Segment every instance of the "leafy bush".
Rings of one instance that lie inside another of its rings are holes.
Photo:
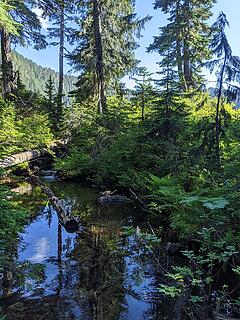
[[[3,156],[30,149],[45,146],[53,140],[53,136],[49,128],[50,127],[47,115],[33,113],[27,117],[22,117],[17,115],[15,110],[15,106],[11,103],[5,102],[1,100],[0,103],[0,156]]]

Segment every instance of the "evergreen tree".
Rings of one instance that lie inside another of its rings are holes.
[[[65,47],[65,43],[71,41],[74,29],[70,26],[69,22],[74,22],[74,17],[73,15],[76,10],[75,1],[65,0],[47,0],[45,1],[40,1],[39,4],[40,8],[42,8],[44,12],[44,17],[48,17],[52,24],[52,28],[48,28],[48,35],[50,39],[54,39],[57,41],[50,44],[59,45],[59,70],[58,93],[58,107],[61,111],[62,106],[64,91],[64,63]]]
[[[197,86],[201,80],[200,73],[202,63],[209,58],[208,42],[209,40],[209,28],[207,22],[208,19],[211,15],[211,9],[215,0],[155,0],[154,9],[161,9],[166,14],[170,14],[169,23],[160,29],[160,35],[154,37],[154,41],[148,48],[148,52],[157,51],[163,58],[161,62],[162,66],[167,65],[169,59],[173,62],[173,67],[177,67],[179,80],[184,91]]]
[[[157,93],[157,99],[155,99],[155,103],[154,107],[155,111],[155,118],[153,121],[153,130],[159,134],[160,132],[163,140],[173,143],[175,145],[176,138],[180,132],[182,128],[183,124],[186,119],[186,105],[184,99],[180,100],[180,95],[182,96],[181,84],[179,82],[178,73],[174,67],[174,61],[172,61],[170,52],[166,52],[166,56],[163,57],[164,62],[159,63],[161,70],[157,73],[160,75],[160,79],[156,80],[155,81]]]
[[[140,36],[140,30],[149,18],[149,16],[139,21],[134,13],[134,1],[130,0],[122,0],[118,1],[108,0],[84,0],[79,2],[79,8],[80,16],[78,20],[79,30],[76,34],[76,40],[78,40],[78,46],[71,55],[72,62],[75,69],[81,72],[77,85],[79,88],[77,95],[79,100],[84,100],[92,97],[97,98],[98,109],[99,113],[104,113],[107,109],[106,96],[109,89],[115,87],[120,78],[134,69],[137,63],[134,57],[134,49],[138,48],[135,39],[135,35]]]
[[[19,25],[15,22],[9,14],[9,11],[13,9],[14,8],[7,3],[1,1],[0,4],[0,29],[3,28],[9,33],[17,35],[18,33],[18,29]]]
[[[165,57],[164,57],[162,62],[159,63],[161,69],[162,70],[157,73],[160,75],[160,79],[155,81],[156,84],[159,89],[160,96],[164,102],[166,108],[165,109],[165,115],[167,118],[171,116],[171,110],[172,106],[174,109],[175,101],[174,103],[175,97],[180,94],[179,93],[181,89],[181,85],[179,84],[177,71],[174,68],[174,63],[171,59],[171,53],[167,52]]]
[[[46,95],[43,101],[43,106],[49,116],[49,118],[51,122],[53,130],[56,132],[59,126],[59,111],[58,96],[55,92],[55,86],[51,76],[50,74],[49,80],[46,82],[44,94]]]
[[[13,66],[11,46],[12,43],[16,44],[17,43],[23,45],[33,45],[35,49],[40,49],[45,47],[46,45],[45,37],[40,33],[41,29],[41,25],[39,20],[36,14],[32,10],[32,6],[35,2],[31,0],[23,0],[19,1],[15,0],[12,0],[7,3],[11,6],[9,13],[12,19],[15,23],[19,25],[18,34],[14,33],[9,33],[8,29],[3,27],[1,29],[1,52],[2,74],[3,90],[3,94],[6,98],[16,87],[16,83],[17,79],[13,71]]]
[[[49,79],[46,83],[45,91],[44,92],[46,95],[47,100],[51,103],[53,103],[55,98],[55,93],[54,95],[55,90],[54,83],[52,79],[52,76],[50,75]]]
[[[145,114],[146,104],[152,99],[153,93],[153,89],[152,84],[151,84],[153,80],[151,77],[153,73],[149,72],[145,67],[139,67],[136,76],[138,77],[133,77],[133,81],[134,79],[136,81],[135,90],[133,93],[134,97],[134,100],[140,101],[141,111],[141,120],[144,121],[145,119]]]
[[[218,17],[217,21],[212,25],[212,31],[213,35],[210,47],[213,55],[216,56],[216,59],[208,62],[206,65],[212,73],[216,67],[217,69],[216,73],[217,79],[217,102],[216,109],[215,132],[215,153],[216,161],[218,169],[222,168],[221,167],[220,147],[221,127],[221,121],[220,117],[221,101],[224,89],[224,83],[231,87],[231,82],[240,80],[240,58],[237,56],[233,56],[231,47],[228,41],[225,31],[226,27],[230,25],[225,15],[222,11]],[[238,88],[235,85],[234,88]]]

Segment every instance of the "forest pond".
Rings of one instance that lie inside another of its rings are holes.
[[[3,276],[7,278],[5,287],[1,294],[0,305],[2,314],[6,315],[6,320],[29,319],[41,320],[46,319],[96,319],[103,320],[124,319],[128,320],[143,319],[151,320],[160,319],[172,319],[172,306],[159,294],[157,270],[139,244],[136,234],[128,232],[132,225],[139,226],[139,210],[131,204],[100,206],[97,202],[99,192],[91,187],[74,182],[66,182],[53,181],[47,182],[56,195],[61,198],[65,205],[73,215],[78,216],[82,224],[79,231],[75,233],[67,233],[60,223],[56,212],[39,189],[29,184],[22,185],[16,189],[16,200],[32,212],[32,219],[16,242],[16,248],[12,248],[12,252],[8,252],[8,269]]]

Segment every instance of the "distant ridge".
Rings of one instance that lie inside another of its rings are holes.
[[[14,51],[13,54],[14,69],[19,70],[21,81],[25,85],[27,89],[33,92],[43,94],[45,89],[46,83],[51,76],[55,86],[56,92],[58,87],[58,73],[50,68],[43,67],[39,65],[31,60]],[[64,93],[66,94],[71,91],[75,89],[74,85],[77,81],[77,77],[69,75],[64,75]]]

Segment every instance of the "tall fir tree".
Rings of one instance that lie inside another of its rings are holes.
[[[64,91],[64,57],[66,53],[66,49],[65,47],[67,42],[71,42],[74,31],[73,27],[72,27],[74,19],[74,14],[76,11],[76,1],[64,0],[40,0],[38,3],[39,7],[43,10],[43,17],[48,17],[52,25],[48,30],[48,35],[50,39],[56,40],[50,44],[58,46],[59,50],[59,71],[58,92],[57,96],[59,113],[62,108],[63,99]],[[60,113],[58,117],[61,117]]]
[[[221,133],[222,133],[221,126],[221,119],[220,115],[221,107],[221,101],[224,90],[224,84],[229,88],[234,81],[240,81],[240,57],[233,55],[232,50],[227,38],[225,31],[226,27],[229,27],[229,23],[225,14],[221,12],[218,17],[217,21],[212,25],[212,39],[210,47],[212,54],[217,58],[206,63],[206,65],[210,70],[211,74],[216,68],[217,84],[217,103],[216,108],[215,131],[215,149],[216,165],[220,171],[221,165],[220,145]],[[234,85],[234,88],[237,89],[237,86]]]
[[[83,0],[78,3],[80,15],[78,21],[79,31],[76,33],[77,47],[70,56],[71,57],[74,68],[80,72],[79,80],[77,84],[78,87],[77,96],[79,100],[84,100],[93,97],[97,100],[98,112],[104,114],[107,110],[107,101],[106,97],[109,89],[115,87],[120,78],[135,68],[137,64],[134,54],[134,50],[138,47],[134,36],[140,36],[140,31],[144,24],[151,17],[147,17],[139,20],[134,12],[134,0],[121,0],[117,1],[109,0]]]
[[[145,121],[146,111],[146,107],[153,96],[153,87],[152,85],[153,79],[150,77],[154,74],[150,72],[144,67],[138,67],[136,75],[131,79],[135,80],[136,84],[133,93],[133,102],[135,99],[135,101],[140,103],[141,111],[141,121]]]
[[[54,132],[57,132],[59,127],[59,112],[58,95],[55,90],[55,85],[51,75],[46,83],[44,92],[45,96],[43,100],[43,107],[46,111],[47,115],[48,114],[51,125]]]
[[[209,58],[208,42],[209,40],[209,28],[207,21],[211,15],[211,9],[216,0],[155,0],[154,7],[156,9],[160,9],[166,14],[170,15],[168,24],[160,29],[160,35],[154,37],[154,41],[148,48],[148,52],[157,51],[163,58],[161,62],[161,66],[165,67],[170,59],[178,71],[178,76],[183,90],[186,91],[197,86],[201,80],[200,74],[202,63]]]

